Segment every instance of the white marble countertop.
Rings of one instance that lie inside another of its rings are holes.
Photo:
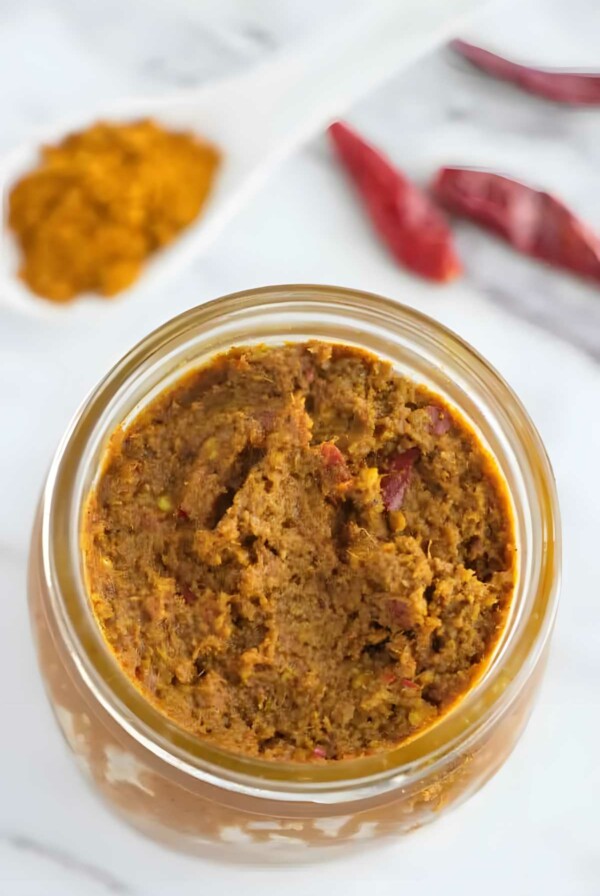
[[[385,896],[410,887],[410,893],[494,894],[596,896],[600,891],[597,806],[600,798],[600,621],[595,560],[599,527],[600,294],[593,288],[528,261],[468,225],[457,228],[469,272],[458,284],[438,290],[401,272],[373,239],[321,137],[291,158],[202,258],[163,294],[135,307],[116,301],[90,334],[66,317],[59,327],[6,311],[0,314],[0,408],[5,429],[1,437],[0,566],[1,589],[0,680],[11,685],[0,690],[0,893],[9,896],[127,893],[151,896],[243,889],[245,893],[325,894],[338,884],[350,896],[369,888]],[[180,857],[153,845],[118,822],[83,782],[55,726],[39,680],[28,626],[24,581],[28,533],[46,466],[66,423],[89,388],[122,352],[158,323],[189,306],[232,290],[272,283],[313,281],[360,287],[411,303],[460,332],[493,362],[521,396],[540,429],[556,471],[564,520],[565,568],[562,601],[548,674],[530,726],[509,762],[475,799],[430,828],[378,851],[301,869],[245,869]],[[0,7],[0,152],[28,134],[32,128],[125,94],[161,92],[244,67],[359,4],[345,0],[296,3],[291,0],[124,0],[2,0]],[[438,163],[488,164],[554,189],[600,229],[600,110],[562,109],[487,80],[442,49],[393,79],[347,115],[415,177],[424,180]],[[507,12],[488,13],[469,33],[509,49],[512,37],[521,57],[591,66],[600,28],[600,12],[596,0],[523,0]]]

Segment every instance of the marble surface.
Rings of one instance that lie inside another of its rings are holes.
[[[595,289],[526,260],[466,224],[456,228],[469,273],[457,284],[440,290],[413,279],[394,266],[367,229],[322,137],[317,137],[273,175],[268,187],[239,215],[213,247],[164,294],[128,307],[126,298],[108,305],[89,333],[66,314],[59,326],[6,311],[0,312],[0,407],[4,428],[0,441],[0,600],[0,894],[10,896],[127,893],[151,896],[243,889],[246,893],[324,894],[339,884],[349,896],[370,887],[384,896],[410,886],[413,893],[502,893],[594,896],[600,892],[598,832],[600,705],[600,624],[596,565],[599,503],[600,294]],[[37,673],[26,612],[24,578],[28,536],[35,504],[52,451],[77,405],[106,368],[149,329],[186,307],[232,290],[273,282],[331,282],[378,291],[420,308],[460,332],[495,364],[523,399],[543,435],[556,471],[564,521],[565,565],[562,601],[548,674],[530,726],[509,762],[481,793],[449,817],[419,834],[371,853],[301,869],[245,869],[183,858],[151,844],[115,820],[84,784],[55,727]],[[1,0],[0,7],[0,152],[39,126],[126,94],[160,93],[246,67],[358,7],[358,0],[284,0],[104,0]],[[415,177],[424,181],[439,162],[490,165],[554,189],[600,229],[600,110],[571,110],[538,101],[479,75],[442,48],[399,75],[346,114]],[[498,5],[461,33],[543,64],[594,65],[600,22],[596,0],[527,0]]]

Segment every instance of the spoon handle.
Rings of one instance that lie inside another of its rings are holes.
[[[229,85],[235,95],[230,98],[241,111],[239,129],[245,140],[256,143],[256,157],[264,156],[266,147],[271,162],[274,156],[282,156],[326,125],[359,98],[399,69],[415,60],[418,56],[454,34],[463,18],[483,5],[486,0],[368,0],[358,14],[324,29],[318,36],[267,62]],[[246,141],[245,151],[250,154],[252,147]]]

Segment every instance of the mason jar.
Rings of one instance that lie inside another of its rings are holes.
[[[560,559],[559,517],[552,471],[541,440],[519,400],[495,370],[458,336],[416,311],[372,294],[332,287],[295,285],[257,289],[220,298],[175,317],[144,339],[111,370],[83,403],[59,446],[48,475],[32,537],[29,582],[30,608],[42,676],[58,723],[81,768],[110,806],[139,830],[179,849],[233,860],[282,861],[314,858],[406,833],[435,819],[476,792],[504,762],[525,728],[542,675],[556,607]],[[270,345],[311,339],[338,342],[367,350],[390,362],[397,371],[436,392],[466,419],[494,459],[512,504],[516,534],[516,587],[509,616],[486,669],[468,693],[432,727],[388,752],[351,760],[296,764],[232,755],[183,731],[146,701],[122,671],[96,624],[84,585],[80,539],[83,503],[98,475],[109,436],[179,377],[235,345],[259,343]]]

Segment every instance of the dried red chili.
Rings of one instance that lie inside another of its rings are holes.
[[[271,433],[274,428],[276,420],[276,415],[274,411],[269,409],[264,409],[255,414],[255,418],[265,433]]]
[[[334,443],[330,442],[323,442],[320,447],[320,452],[326,466],[333,466],[345,464],[344,456]]]
[[[491,75],[512,83],[529,92],[562,103],[577,105],[593,105],[600,104],[600,73],[591,73],[542,69],[516,63],[492,52],[459,39],[450,42],[451,47],[475,66]]]
[[[403,471],[409,468],[418,461],[421,455],[421,451],[418,447],[414,446],[403,451],[394,453],[388,456],[384,461],[382,465],[383,469],[388,472],[395,471]]]
[[[435,194],[448,210],[476,221],[501,236],[521,252],[596,281],[600,281],[600,238],[557,199],[545,192],[536,190],[522,183],[500,175],[478,170],[457,168],[443,168],[437,174],[433,188]]]
[[[444,215],[421,190],[413,184],[382,154],[345,124],[337,121],[328,129],[336,151],[363,199],[374,228],[397,260],[411,270],[431,280],[446,282],[456,277],[461,271],[461,265],[454,249],[452,235]]]
[[[324,467],[329,475],[334,481],[339,483],[346,482],[351,478],[344,456],[334,443],[330,442],[323,442],[320,447],[320,452]]]
[[[448,413],[444,410],[434,405],[430,405],[425,408],[430,418],[430,429],[432,434],[437,435],[442,435],[449,431],[451,424],[451,419]]]
[[[401,629],[406,630],[411,629],[415,621],[414,608],[409,599],[393,598],[386,601],[386,607],[389,617],[393,624]]]
[[[190,605],[194,604],[197,600],[197,596],[189,587],[185,585],[181,587],[181,594],[186,604]]]
[[[382,476],[380,484],[381,495],[385,508],[389,511],[396,511],[401,508],[410,483],[413,465],[420,459],[420,449],[413,447],[401,452],[397,452],[385,460],[383,467],[387,472]]]

